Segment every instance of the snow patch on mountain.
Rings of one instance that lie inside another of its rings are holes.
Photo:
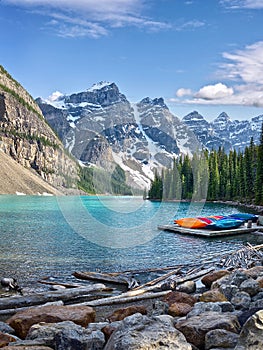
[[[153,140],[146,134],[145,130],[147,130],[147,128],[143,128],[141,124],[140,114],[138,110],[137,104],[133,103],[132,106],[134,113],[134,117],[139,130],[143,135],[145,138],[147,142],[148,149],[150,153],[152,158],[154,158],[154,157],[157,153],[162,152],[162,150],[159,146],[157,142],[153,142]]]
[[[89,92],[93,92],[97,90],[99,90],[105,87],[112,85],[113,83],[105,81],[101,81],[101,82],[93,84],[92,87],[87,90]]]
[[[141,172],[138,170],[133,169],[125,164],[126,153],[120,152],[118,153],[113,153],[113,158],[116,163],[117,164],[124,170],[126,174],[129,178],[131,185],[138,187],[142,189],[147,188],[149,188],[151,181],[154,177],[153,173],[149,167],[147,167],[147,171],[145,168],[146,171]]]

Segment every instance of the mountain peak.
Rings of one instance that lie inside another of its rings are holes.
[[[216,122],[222,121],[227,122],[231,121],[231,120],[227,113],[223,112],[213,121]]]
[[[141,105],[147,105],[160,106],[160,107],[168,109],[167,105],[165,103],[163,98],[162,97],[158,98],[151,99],[150,97],[147,97],[143,99],[138,103]]]
[[[194,121],[197,122],[195,121],[201,122],[205,121],[205,118],[200,114],[196,111],[194,111],[190,113],[183,117],[182,120],[184,122]]]
[[[108,87],[113,87],[118,89],[115,83],[104,81],[103,81],[93,84],[91,88],[87,89],[88,92],[92,92],[103,89],[103,88]]]

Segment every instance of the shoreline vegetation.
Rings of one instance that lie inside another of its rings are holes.
[[[205,199],[208,201],[221,201],[227,203],[231,202],[254,206],[263,206],[263,123],[259,145],[255,145],[252,137],[250,142],[250,146],[245,148],[244,152],[230,151],[228,155],[223,148],[209,152],[204,150],[198,154],[194,154],[192,158],[187,155],[181,155],[174,161],[171,169],[163,169],[160,175],[156,170],[147,198],[151,200],[161,200],[168,201],[177,199],[182,200],[201,201]]]
[[[236,201],[232,201],[228,200],[224,201],[217,200],[213,201],[203,200],[198,201],[198,200],[193,201],[189,199],[165,199],[167,200],[161,199],[163,200],[156,199],[152,199],[146,198],[147,200],[161,202],[159,201],[170,203],[174,202],[177,203],[184,202],[188,203],[192,202],[197,203],[208,203],[223,204],[235,207],[240,207],[254,212],[252,213],[256,214],[263,215],[263,205],[257,205],[248,203],[244,203]]]

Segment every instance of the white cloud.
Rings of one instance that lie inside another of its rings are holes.
[[[59,99],[59,98],[63,96],[63,94],[61,92],[57,91],[54,92],[49,96],[47,100],[50,101],[54,102],[55,101]]]
[[[223,56],[227,61],[221,65],[220,75],[223,74],[226,79],[236,80],[240,80],[246,83],[250,83],[262,85],[263,83],[263,41],[252,44],[253,45],[246,46],[244,50],[239,50],[234,53],[223,53]]]
[[[108,34],[108,31],[102,25],[88,21],[84,19],[81,19],[77,17],[69,16],[59,13],[52,12],[50,15],[53,19],[47,23],[47,26],[54,28],[58,36],[65,37],[81,37],[88,36],[93,38],[97,38]]]
[[[138,8],[139,10],[142,6],[142,2],[139,0],[73,0],[75,1],[69,0],[14,0],[1,0],[6,3],[32,7],[30,6],[45,6],[50,8],[54,8],[67,9],[75,11],[79,11],[79,10],[99,15],[100,14],[104,15],[114,13],[125,14],[136,13]]]
[[[118,28],[126,26],[134,26],[154,31],[171,28],[169,24],[146,17],[143,14],[145,0],[69,0],[1,0],[7,4],[22,6],[28,9],[38,10],[42,14],[47,15],[52,19],[56,19],[56,21],[49,21],[48,24],[54,27],[58,35],[67,37],[88,36],[95,38],[107,35],[110,28]]]
[[[222,55],[224,62],[219,65],[219,69],[216,74],[220,79],[222,81],[215,84],[207,85],[192,93],[191,95],[183,92],[187,91],[189,92],[192,90],[183,88],[177,90],[176,94],[177,98],[173,98],[169,101],[179,104],[191,105],[195,104],[212,105],[233,105],[248,106],[263,107],[263,41],[261,41],[247,46],[242,50],[238,50],[230,53],[224,52]],[[183,98],[187,95],[189,96],[187,99]],[[227,85],[224,81],[228,81]]]
[[[224,6],[231,9],[263,9],[263,1],[261,0],[221,0],[220,3]]]
[[[193,95],[197,98],[198,98],[206,100],[215,100],[220,99],[233,95],[234,91],[233,92],[233,88],[230,88],[225,85],[221,83],[218,83],[214,85],[208,85],[201,88],[198,92]]]
[[[221,106],[226,105],[231,106],[229,105],[236,106],[244,106],[263,107],[263,91],[254,91],[252,90],[248,91],[245,85],[245,90],[241,92],[231,95],[225,97],[220,99],[205,99],[200,97],[192,96],[192,98],[186,99],[172,98],[168,101],[180,105],[208,105],[213,106],[211,105]]]
[[[178,97],[188,96],[192,95],[192,93],[191,89],[189,89],[181,88],[177,90],[176,95]]]
[[[190,21],[184,22],[183,24],[176,26],[176,30],[179,31],[199,28],[205,26],[205,22],[203,21],[196,20],[192,20]]]

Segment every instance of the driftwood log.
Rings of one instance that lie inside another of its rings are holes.
[[[78,305],[83,305],[95,307],[98,306],[103,306],[110,305],[127,303],[131,302],[135,302],[148,299],[160,298],[166,295],[171,291],[169,289],[168,291],[164,291],[153,293],[149,292],[147,293],[139,294],[137,290],[137,295],[133,295],[133,291],[121,294],[121,295],[105,298],[86,302],[77,304]]]
[[[253,247],[251,244],[247,243],[248,244],[243,247],[233,252],[224,255],[220,260],[218,264],[221,268],[233,269],[240,268],[249,268],[256,264],[257,264],[261,265],[263,261],[263,255],[260,251],[263,247],[262,245],[256,246]]]
[[[59,291],[52,291],[37,293],[30,295],[2,298],[0,298],[0,310],[4,310],[9,309],[26,307],[44,304],[44,303],[58,301],[60,300],[64,302],[76,300],[81,297],[88,297],[93,294],[91,293],[104,291],[105,289],[108,290],[104,284],[96,284],[85,287],[66,289]]]
[[[145,289],[145,287],[153,286],[160,282],[165,280],[169,277],[173,275],[176,275],[179,271],[180,273],[180,268],[174,270],[159,277],[144,284],[133,289],[134,290],[138,290]]]
[[[66,288],[75,288],[86,287],[83,285],[70,283],[56,282],[45,280],[39,280],[38,283],[45,284],[45,285],[60,286]]]
[[[133,287],[138,285],[137,281],[132,277],[122,275],[120,276],[115,276],[111,274],[95,272],[84,272],[74,271],[73,276],[79,279],[86,280],[98,281],[103,282],[114,284],[125,285],[129,288],[127,289],[132,289]]]
[[[143,286],[119,295],[101,299],[85,302],[78,305],[98,306],[102,306],[127,303],[147,299],[159,298],[164,296],[170,292],[170,290],[155,292],[151,291],[155,290],[158,286],[161,287],[160,280],[158,283],[153,285]],[[201,277],[214,270],[216,268],[213,267],[206,269],[194,273],[184,277],[179,278],[176,280],[178,284],[185,281],[194,280]]]

